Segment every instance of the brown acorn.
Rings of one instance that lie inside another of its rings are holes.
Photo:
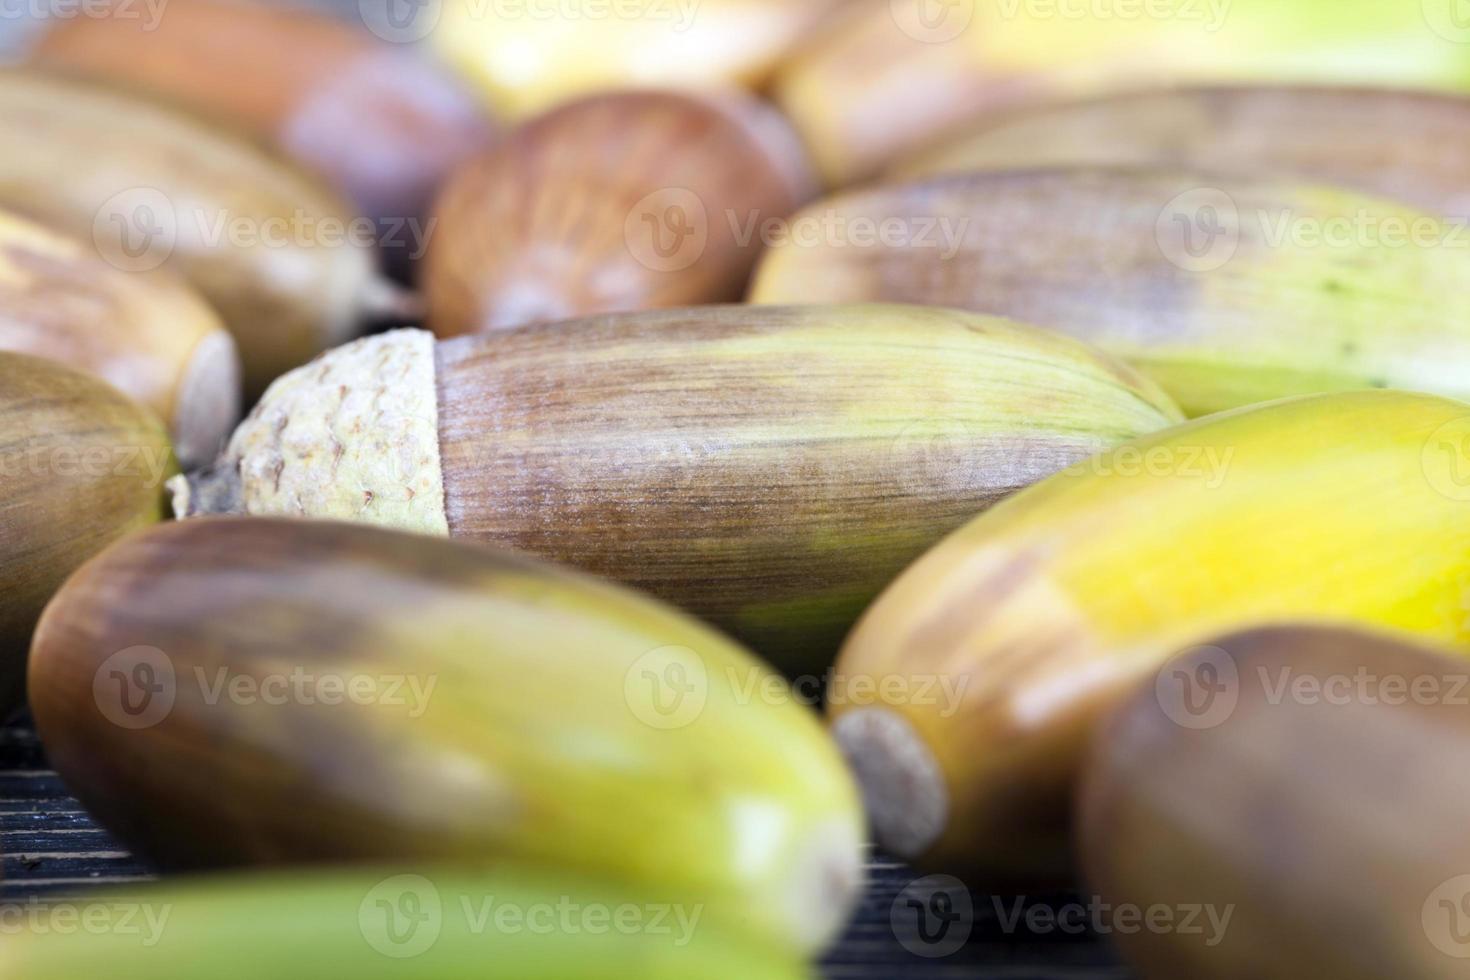
[[[508,545],[643,588],[719,624],[791,672],[823,669],[859,612],[906,564],[949,531],[1011,492],[1105,448],[1180,420],[1177,408],[1141,376],[1071,340],[1009,322],[946,310],[876,306],[786,308],[716,307],[605,316],[458,338],[437,344],[426,331],[397,331],[344,346],[277,382],[239,429],[216,466],[175,483],[177,513],[242,513],[355,520]]]
[[[639,90],[596,96],[558,108],[521,126],[493,151],[466,165],[450,181],[435,208],[435,230],[428,253],[425,286],[430,326],[440,337],[598,313],[674,307],[739,299],[761,245],[762,224],[786,216],[816,190],[801,148],[790,128],[773,109],[741,95],[705,96]]]
[[[371,217],[399,221],[421,216],[440,180],[457,162],[489,143],[493,128],[476,99],[459,80],[414,51],[333,17],[266,4],[208,0],[170,0],[156,18],[131,3],[117,3],[103,14],[55,20],[30,53],[33,62],[156,95],[252,133],[325,176]]]
[[[851,776],[816,716],[756,657],[713,629],[645,596],[513,553],[360,525],[249,518],[168,523],[110,548],[75,574],[46,610],[31,653],[30,701],[51,762],[84,804],[129,845],[169,869],[329,862],[472,867],[515,865],[587,873],[730,908],[746,932],[803,953],[824,945],[842,925],[861,887],[863,815]]]
[[[1154,166],[1290,177],[1332,184],[1389,197],[1443,215],[1470,216],[1470,97],[1393,89],[1263,85],[1143,90],[1033,108],[1001,115],[897,165],[889,176],[905,180],[939,175],[1064,166]]]
[[[1470,949],[1470,769],[1470,676],[1464,664],[1397,640],[1343,629],[1283,626],[1211,640],[1175,659],[1119,709],[1097,735],[1081,791],[1081,847],[1087,876],[1106,915],[1100,921],[1145,980],[1300,980],[1309,976],[1351,980],[1463,978]]]
[[[175,470],[168,439],[162,425],[152,414],[100,380],[50,360],[0,350],[0,540],[0,713],[20,702],[26,651],[42,608],[69,574],[108,544],[132,530],[161,519],[163,481]]]
[[[364,319],[398,310],[401,298],[375,272],[374,228],[313,178],[244,139],[167,108],[83,82],[14,69],[0,75],[0,140],[8,149],[0,158],[0,204],[94,244],[105,260],[130,273],[164,267],[180,272],[218,311],[238,343],[247,390],[257,394],[276,376],[361,331]]]
[[[0,210],[0,349],[47,357],[98,376],[169,422],[176,451],[183,466],[203,464],[220,451],[240,412],[240,366],[234,342],[212,309],[189,288],[166,272],[126,273],[108,264],[80,242]]]

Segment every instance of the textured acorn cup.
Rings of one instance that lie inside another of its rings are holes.
[[[132,847],[168,868],[307,861],[527,861],[687,891],[736,905],[750,927],[789,946],[815,950],[840,928],[861,887],[862,816],[850,775],[812,711],[789,696],[760,695],[780,679],[752,655],[710,628],[643,596],[507,552],[346,523],[229,518],[168,524],[123,542],[77,572],[47,609],[31,652],[31,706],[53,765],[87,808]]]
[[[129,272],[167,267],[183,275],[219,312],[238,344],[247,392],[257,395],[271,380],[326,348],[356,335],[366,318],[397,311],[401,298],[374,273],[375,253],[356,228],[352,211],[312,177],[239,137],[178,112],[97,86],[35,71],[0,71],[0,141],[11,149],[0,157],[0,205],[35,218],[96,246],[103,259]]]
[[[0,350],[0,554],[0,715],[21,702],[26,651],[42,608],[73,570],[112,541],[163,516],[163,481],[175,470],[166,432],[154,416],[100,380],[49,360]]]
[[[323,175],[374,218],[400,220],[421,216],[441,178],[458,162],[489,143],[493,126],[469,90],[455,77],[402,45],[391,44],[341,20],[305,11],[221,0],[169,0],[166,15],[150,19],[126,3],[113,6],[106,15],[55,20],[30,53],[32,62],[162,97],[254,134]]]
[[[323,977],[350,977],[354,980],[446,980],[471,977],[483,980],[806,980],[811,976],[796,956],[769,949],[742,933],[741,919],[707,899],[670,889],[643,889],[543,870],[498,865],[492,870],[425,868],[403,874],[401,868],[229,875],[47,902],[51,922],[74,912],[74,922],[119,923],[125,913],[132,927],[25,930],[8,937],[0,980],[70,980],[101,975],[118,980],[198,980],[202,973],[216,980],[319,980]]]
[[[825,26],[820,39],[796,52],[778,76],[774,90],[832,186],[843,186],[874,176],[898,161],[991,113],[1057,100],[1156,84],[1289,83],[1359,84],[1466,91],[1470,86],[1462,29],[1448,18],[1448,8],[1365,0],[1224,0],[1175,5],[1164,16],[1059,16],[1057,5],[1006,0],[970,0],[938,6],[927,0],[848,4],[846,18]],[[1107,133],[1109,142],[1127,134]]]
[[[1069,802],[1081,754],[1097,715],[1186,643],[1287,618],[1393,628],[1428,639],[1465,644],[1464,598],[1470,588],[1470,454],[1470,405],[1430,396],[1391,392],[1360,392],[1300,398],[1201,419],[1103,453],[1014,496],[955,533],[907,570],[866,613],[845,644],[835,671],[838,695],[861,689],[885,692],[877,705],[829,695],[833,727],[860,776],[878,837],[901,856],[981,875],[1054,877],[1071,873]]]
[[[1470,99],[1461,96],[1386,89],[1269,85],[1133,91],[1079,101],[1030,108],[999,116],[897,165],[890,178],[910,180],[939,175],[1064,166],[1113,166],[1201,168],[1214,172],[1281,176],[1329,183],[1403,201],[1440,215],[1470,215]]]
[[[1114,907],[1167,909],[1177,923],[1194,908],[1196,929],[1118,929],[1118,943],[1146,980],[1299,980],[1304,977],[1374,980],[1392,976],[1444,980],[1464,977],[1464,912],[1470,888],[1470,775],[1463,763],[1470,748],[1465,664],[1385,638],[1345,630],[1281,627],[1219,639],[1169,662],[1156,684],[1146,683],[1099,733],[1081,792],[1080,842],[1086,871],[1102,902]]]
[[[425,284],[430,328],[442,337],[606,312],[675,307],[740,299],[761,246],[760,225],[787,215],[816,191],[798,141],[775,110],[742,96],[707,97],[661,92],[629,92],[597,96],[559,108],[517,129],[499,147],[463,167],[449,183],[435,207],[435,233],[428,253]]]
[[[399,331],[339,349],[274,386],[213,469],[177,483],[177,514],[233,512],[356,520],[505,544],[646,589],[727,629],[791,673],[823,670],[862,608],[905,566],[945,534],[1007,494],[1105,448],[1181,419],[1166,397],[1130,370],[1062,337],[993,319],[933,309],[873,306],[846,308],[710,308],[608,316],[443,341],[421,331]]]
[[[80,242],[0,210],[0,349],[51,358],[102,378],[170,424],[176,453],[184,466],[204,464],[219,452],[240,415],[240,368],[235,344],[211,308],[181,281],[164,272],[128,274],[108,264]]]
[[[819,28],[822,14],[848,0],[702,0],[672,3],[667,0],[621,0],[614,16],[546,16],[551,7],[519,16],[496,16],[475,0],[450,0],[435,7],[427,43],[473,82],[499,114],[518,120],[581,96],[628,87],[664,87],[685,91],[761,86],[783,57],[811,31]]]
[[[765,254],[751,290],[751,302],[909,302],[969,309],[1057,328],[1132,363],[1162,385],[1189,415],[1199,415],[1293,395],[1383,386],[1470,397],[1470,297],[1459,286],[1470,274],[1470,252],[1457,225],[1401,204],[1332,188],[1180,171],[1082,168],[957,176],[857,192],[813,205],[792,221],[833,220],[844,227],[898,223],[914,231],[912,241],[831,241],[815,248],[782,244]]]

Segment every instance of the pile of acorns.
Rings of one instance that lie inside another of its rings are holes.
[[[1470,688],[1470,488],[1470,284],[1470,98],[1470,35],[1440,6],[1361,0],[954,0],[443,0],[398,17],[363,0],[360,24],[222,0],[117,4],[57,21],[0,89],[0,708],[28,701],[49,758],[79,799],[121,841],[176,878],[126,900],[169,910],[163,932],[35,929],[0,939],[0,978],[799,978],[858,903],[867,830],[891,853],[985,889],[1057,881],[1093,889],[1127,958],[1148,979],[1460,978],[1470,944]],[[124,899],[79,898],[80,916]],[[1176,928],[1205,911],[1220,930]]]

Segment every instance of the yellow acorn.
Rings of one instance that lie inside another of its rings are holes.
[[[1470,650],[1470,405],[1426,395],[1371,391],[1299,398],[1201,419],[1106,451],[1011,498],[956,532],[907,570],[864,615],[841,651],[828,701],[835,731],[858,771],[879,838],[901,856],[991,875],[1058,875],[1070,870],[1071,789],[1094,721],[1177,650],[1215,635],[1283,620],[1361,624]]]

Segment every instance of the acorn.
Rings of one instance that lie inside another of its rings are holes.
[[[510,862],[596,874],[625,884],[693,894],[732,908],[752,933],[790,950],[815,951],[843,924],[861,886],[862,819],[852,779],[813,713],[762,662],[714,630],[643,596],[509,552],[347,523],[225,518],[166,524],[111,548],[75,574],[46,610],[31,652],[32,710],[52,764],[86,807],[126,844],[166,869],[311,862],[446,862],[468,868]]]
[[[816,39],[795,51],[774,82],[775,96],[801,132],[829,185],[844,186],[873,177],[897,161],[993,113],[1057,100],[1097,95],[1141,85],[1242,83],[1247,82],[1372,85],[1470,91],[1470,67],[1465,31],[1449,3],[1404,4],[1367,0],[1182,0],[1125,5],[1043,0],[891,0],[849,4]]]
[[[743,935],[740,919],[699,893],[629,887],[583,876],[498,865],[493,870],[373,868],[217,875],[46,900],[42,916],[13,915],[0,980],[64,980],[103,975],[120,980],[197,980],[203,974],[217,980],[319,980],[323,977],[350,977],[354,980],[631,980],[805,980],[811,976],[798,957]],[[44,928],[67,922],[90,923],[92,928]]]
[[[1283,177],[1332,184],[1399,200],[1436,214],[1470,216],[1470,99],[1459,95],[1361,87],[1240,85],[1173,89],[1146,89],[1025,109],[1000,115],[894,166],[889,177],[906,181],[941,175],[1066,166],[1167,167]]]
[[[401,296],[374,272],[373,227],[314,179],[241,138],[164,107],[75,80],[18,70],[0,74],[0,140],[11,149],[0,158],[0,206],[26,214],[94,245],[105,260],[128,272],[168,267],[180,273],[217,309],[239,346],[247,391],[257,395],[274,377],[358,333],[365,319],[401,310]]]
[[[792,673],[824,669],[858,613],[905,565],[948,532],[1003,497],[1082,458],[1182,418],[1164,395],[1132,371],[1068,339],[1003,321],[943,310],[874,306],[826,308],[715,307],[598,317],[435,342],[426,331],[398,331],[349,344],[279,381],[240,427],[216,466],[173,482],[177,514],[237,513],[346,519],[508,545],[638,586],[719,624]]]
[[[234,343],[212,309],[187,286],[163,271],[131,274],[118,270],[80,242],[0,210],[0,349],[47,357],[98,376],[169,423],[177,456],[184,465],[202,465],[219,452],[240,414],[240,366]]]
[[[163,98],[248,132],[323,175],[369,215],[389,226],[422,216],[438,184],[455,164],[490,143],[494,128],[474,95],[458,78],[415,51],[339,19],[303,10],[225,0],[168,0],[166,15],[151,17],[124,0],[84,17],[56,19],[28,54],[31,62]]]
[[[444,336],[601,313],[739,300],[761,246],[762,227],[782,218],[810,197],[815,187],[799,143],[783,119],[768,106],[741,95],[701,96],[652,91],[604,94],[561,107],[522,126],[495,149],[463,167],[448,184],[435,208],[435,232],[426,261],[425,288],[431,330]]]
[[[1447,980],[1463,977],[1470,948],[1470,849],[1464,830],[1470,819],[1470,775],[1463,763],[1470,751],[1470,676],[1462,660],[1380,636],[1342,629],[1283,626],[1211,640],[1173,660],[1129,698],[1097,735],[1081,790],[1081,849],[1089,879],[1108,915],[1100,920],[1144,980],[1297,980],[1304,977],[1374,980],[1389,977]],[[1151,927],[1143,927],[1138,911],[1152,909]]]
[[[1290,620],[1353,624],[1469,649],[1465,603],[1470,577],[1470,404],[1404,392],[1366,391],[1291,399],[1208,417],[1121,445],[1022,491],[954,533],[904,572],[866,612],[843,646],[827,701],[835,732],[860,776],[876,835],[896,856],[995,880],[1054,881],[1071,873],[1072,790],[1093,724],[1179,649],[1204,637]]]
[[[749,295],[752,303],[902,302],[964,308],[1056,328],[1130,362],[1162,385],[1192,417],[1289,396],[1376,387],[1408,389],[1470,399],[1470,304],[1459,286],[1470,274],[1470,237],[1461,223],[1389,200],[1308,182],[1171,169],[1080,167],[958,175],[855,191],[813,204],[791,220],[796,227],[823,221],[838,229],[893,228],[903,233],[858,239],[854,232],[803,245],[793,238],[765,253]]]
[[[820,25],[824,14],[848,0],[620,0],[616,4],[576,7],[536,0],[488,5],[478,0],[451,0],[425,9],[417,20],[410,18],[400,30],[407,35],[424,37],[433,49],[470,79],[499,114],[517,120],[592,93],[627,87],[664,87],[687,91],[762,86],[780,61]]]
[[[25,654],[42,608],[71,572],[115,539],[163,517],[163,483],[175,470],[167,434],[155,416],[99,379],[46,359],[0,350],[0,564],[0,715],[21,702]]]

